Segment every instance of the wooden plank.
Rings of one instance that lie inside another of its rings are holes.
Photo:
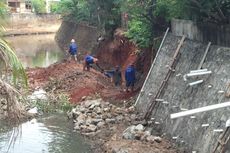
[[[226,135],[230,129],[229,126],[220,137],[217,141],[217,144],[213,150],[213,152],[211,153],[216,153],[218,150],[223,150],[224,148],[224,144],[222,144],[224,140]],[[228,140],[227,140],[223,143],[227,143]],[[218,151],[220,152],[222,151]]]
[[[199,65],[197,69],[199,69],[197,70],[201,69],[203,64],[205,60],[211,44],[211,42],[209,42],[206,48],[205,52]]]
[[[209,111],[222,108],[229,107],[230,107],[230,102],[225,102],[223,103],[217,104],[203,107],[190,110],[177,113],[173,114],[170,115],[170,118],[173,119],[181,117],[188,116],[198,113]]]
[[[174,54],[172,64],[171,62],[170,68],[167,73],[165,77],[161,83],[160,87],[157,92],[157,93],[151,102],[150,106],[144,116],[145,119],[147,120],[150,116],[151,115],[153,110],[157,105],[158,104],[160,104],[155,100],[159,98],[165,86],[171,75],[173,69],[174,69],[176,62],[176,60],[179,54],[179,51],[181,47],[182,46],[184,41],[186,37],[184,36],[183,36]]]

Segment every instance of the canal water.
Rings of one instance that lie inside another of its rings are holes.
[[[24,123],[16,127],[12,127],[5,123],[0,120],[0,153],[91,153],[92,151],[89,144],[87,140],[79,134],[73,131],[73,125],[71,121],[68,121],[65,114],[52,114],[52,115],[32,120]],[[64,53],[58,46],[54,40],[54,34],[49,34],[45,35],[33,35],[25,36],[7,37],[5,38],[15,50],[16,54],[19,58],[25,68],[28,67],[32,68],[35,67],[46,67],[54,63],[59,61],[64,58]]]
[[[67,120],[64,114],[57,114],[37,119],[33,119],[30,121],[24,123],[17,127],[13,127],[9,128],[6,124],[0,122],[0,153],[90,153],[92,152],[88,143],[82,136],[77,133],[73,131],[73,126],[71,122]]]
[[[5,37],[5,39],[9,42],[10,46],[14,49],[16,54],[22,63],[25,68],[28,67],[32,68],[35,67],[46,67],[64,58],[64,51],[61,50],[58,46],[54,39],[55,35],[53,34],[46,34],[42,35],[26,35],[11,37]]]

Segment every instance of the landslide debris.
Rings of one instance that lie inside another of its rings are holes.
[[[72,110],[72,111],[68,113],[68,117],[73,119],[74,125],[74,129],[84,135],[93,140],[94,145],[96,152],[105,152],[118,153],[122,152],[133,153],[143,152],[148,153],[153,152],[174,153],[179,152],[171,143],[162,137],[153,135],[153,129],[148,126],[154,122],[150,122],[146,123],[142,121],[139,115],[135,112],[135,108],[133,106],[129,107],[125,107],[125,105],[121,107],[116,106],[99,98],[99,99],[90,100],[86,100],[81,103],[76,105]]]

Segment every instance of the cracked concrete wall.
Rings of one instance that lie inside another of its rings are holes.
[[[184,117],[172,120],[170,118],[170,114],[180,112],[182,108],[191,109],[224,102],[230,101],[230,98],[225,97],[224,93],[221,94],[217,92],[221,90],[225,91],[230,81],[230,48],[211,46],[205,61],[203,67],[214,72],[210,75],[206,75],[190,78],[186,83],[183,79],[183,75],[187,73],[191,70],[196,70],[200,62],[205,51],[206,45],[186,39],[180,50],[180,55],[174,72],[171,76],[160,98],[161,98],[170,103],[168,104],[160,104],[158,109],[153,111],[152,117],[161,124],[159,131],[163,134],[164,133],[170,138],[175,137],[179,137],[175,140],[179,146],[186,146],[189,152],[193,150],[202,153],[210,153],[215,145],[220,134],[221,133],[213,132],[214,129],[225,129],[225,123],[230,117],[230,107],[197,114],[193,115],[197,118]],[[137,109],[142,113],[146,111],[150,104],[152,99],[156,94],[168,70],[167,66],[172,62],[172,58],[181,38],[169,34],[166,39],[157,59],[155,65],[152,70],[143,91],[137,104]],[[205,81],[201,84],[192,87],[188,86],[188,83],[202,79]],[[209,127],[202,127],[201,124],[209,124]],[[152,126],[157,128],[157,124]],[[211,84],[211,88],[207,87]],[[150,92],[152,95],[148,96]]]

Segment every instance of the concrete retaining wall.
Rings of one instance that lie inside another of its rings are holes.
[[[69,49],[68,48],[69,44],[72,38],[74,38],[76,41],[78,45],[80,54],[83,55],[88,51],[92,51],[94,50],[94,46],[97,45],[97,39],[99,35],[97,28],[89,26],[82,24],[78,24],[71,22],[63,21],[61,26],[58,31],[55,38],[61,48]]]
[[[211,43],[213,44],[222,46],[226,46],[230,47],[230,25],[226,25],[222,26],[209,23],[195,23],[189,20],[183,20],[173,19],[171,23],[171,25],[172,33],[177,36],[180,36],[185,35],[190,39],[200,41],[206,43],[209,41],[213,42]]]
[[[186,152],[196,151],[199,153],[210,153],[215,145],[220,134],[212,131],[215,129],[225,129],[225,123],[230,117],[230,108],[226,108],[203,113],[196,114],[194,120],[189,117],[185,117],[173,120],[170,119],[170,114],[180,112],[182,108],[192,109],[213,104],[230,101],[230,99],[225,97],[224,93],[221,94],[217,92],[221,90],[225,91],[230,81],[230,48],[227,48],[215,46],[211,46],[203,67],[214,72],[210,75],[190,78],[186,83],[183,79],[183,76],[191,70],[196,70],[205,51],[206,45],[186,39],[180,51],[181,54],[174,72],[171,76],[161,97],[170,104],[161,104],[154,114],[152,116],[156,122],[160,122],[160,126],[156,125],[152,125],[161,133],[165,133],[170,140],[174,137],[177,137],[176,141],[179,146],[185,146],[188,148]],[[155,96],[168,70],[167,66],[172,62],[172,57],[179,43],[180,37],[178,37],[171,35],[168,35],[156,61],[156,63],[152,70],[149,78],[144,88],[144,91],[141,95],[137,105],[139,112],[145,113],[151,102],[151,99]],[[188,86],[188,83],[201,79],[205,80],[202,84],[191,87]],[[202,127],[201,124],[209,124],[209,127]],[[150,92],[153,96],[148,96]],[[207,86],[213,86],[210,88]]]

